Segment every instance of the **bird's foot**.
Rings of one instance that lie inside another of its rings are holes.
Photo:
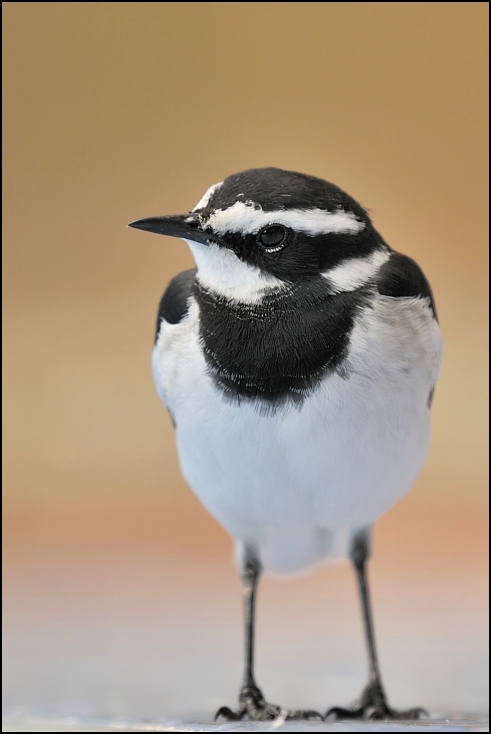
[[[326,714],[326,718],[331,717],[338,719],[345,719],[390,720],[413,720],[417,719],[422,715],[428,715],[425,709],[421,708],[414,708],[402,711],[393,709],[388,705],[384,691],[379,682],[370,682],[364,690],[359,700],[350,708],[334,707],[328,710]]]
[[[266,702],[260,689],[256,686],[247,686],[242,689],[239,696],[239,707],[237,711],[233,711],[227,707],[221,707],[216,714],[215,721],[220,718],[230,721],[242,719],[246,717],[253,721],[271,721],[279,718],[288,719],[318,720],[323,721],[322,714],[312,710],[289,710],[283,709],[279,706]]]

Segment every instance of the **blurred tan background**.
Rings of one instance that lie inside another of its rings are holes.
[[[411,494],[379,522],[372,571],[382,664],[394,704],[481,711],[486,707],[487,267],[487,2],[254,3],[7,2],[3,3],[4,69],[4,509],[6,706],[40,710],[133,715],[209,715],[216,704],[233,703],[240,676],[240,601],[228,537],[195,501],[179,474],[170,420],[153,391],[149,365],[157,303],[170,277],[193,264],[185,243],[125,229],[127,222],[140,217],[189,211],[209,185],[241,169],[271,165],[313,174],[336,183],[370,209],[376,226],[391,246],[417,259],[432,284],[444,338],[444,367],[432,409],[434,432],[430,458]],[[358,693],[366,670],[353,580],[346,565],[283,584],[266,579],[260,603],[260,680],[283,705],[323,707],[346,703]]]

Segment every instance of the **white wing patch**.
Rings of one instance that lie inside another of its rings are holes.
[[[248,304],[256,304],[260,302],[265,294],[273,290],[282,290],[289,287],[285,282],[240,259],[229,249],[215,244],[205,245],[190,240],[186,240],[195,260],[198,269],[197,278],[201,285],[213,292],[230,300]]]
[[[422,298],[417,296],[401,297],[382,296],[377,294],[371,304],[371,308],[363,310],[356,320],[350,339],[349,358],[350,367],[357,374],[369,375],[371,379],[377,377],[383,387],[381,395],[384,400],[390,393],[396,394],[398,389],[408,390],[408,402],[400,414],[401,420],[410,415],[413,408],[412,401],[417,399],[426,401],[430,391],[435,385],[439,376],[442,358],[442,341],[439,326],[432,314],[428,298]],[[375,403],[371,408],[375,410]]]
[[[316,208],[304,210],[298,209],[270,211],[255,208],[252,203],[238,201],[225,210],[218,209],[212,214],[204,225],[204,229],[210,229],[218,235],[223,235],[227,233],[254,234],[264,227],[271,224],[280,224],[312,236],[320,234],[339,233],[349,233],[356,234],[363,230],[365,226],[364,222],[358,220],[353,213],[340,210],[333,212],[329,212]]]
[[[329,283],[334,293],[338,293],[342,292],[355,290],[370,280],[390,257],[391,253],[386,250],[377,250],[368,256],[363,258],[354,258],[346,260],[337,266],[322,274]]]

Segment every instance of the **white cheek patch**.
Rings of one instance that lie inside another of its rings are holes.
[[[211,199],[214,193],[223,185],[223,181],[212,185],[207,190],[203,196],[197,204],[192,211],[200,210],[206,207]]]
[[[205,245],[190,240],[186,240],[194,257],[198,269],[197,278],[202,286],[218,295],[237,302],[251,304],[258,304],[265,295],[273,290],[284,290],[289,286],[279,279],[241,260],[229,249],[215,244]]]
[[[377,250],[370,255],[364,258],[355,258],[347,260],[322,274],[329,283],[334,293],[349,291],[355,290],[370,280],[390,257],[390,252],[383,250]]]
[[[223,235],[227,233],[255,234],[262,228],[271,224],[281,224],[294,230],[313,236],[321,234],[338,233],[349,233],[356,234],[363,230],[365,226],[364,222],[358,220],[354,214],[340,209],[334,212],[330,212],[315,208],[303,210],[298,209],[271,211],[266,212],[261,209],[255,209],[252,204],[238,201],[230,207],[224,210],[218,209],[210,216],[205,225],[205,229],[210,229],[218,235]]]

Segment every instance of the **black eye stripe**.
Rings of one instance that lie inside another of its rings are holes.
[[[286,239],[287,230],[284,226],[277,224],[273,224],[265,227],[257,234],[257,241],[268,250],[272,250],[281,249]]]

